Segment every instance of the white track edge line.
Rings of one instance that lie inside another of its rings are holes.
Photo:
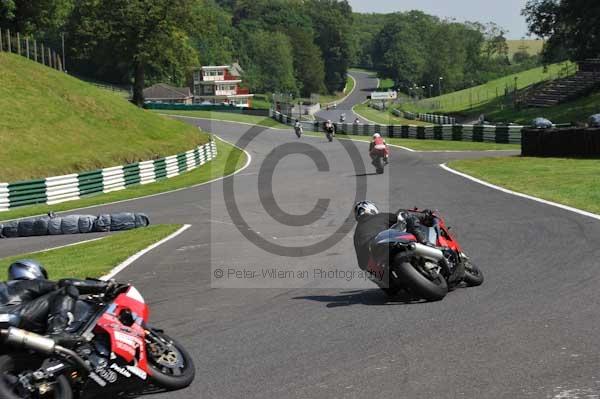
[[[103,237],[99,237],[87,240],[75,242],[73,243],[57,246],[34,251],[29,253],[33,254],[50,251],[79,245],[96,241],[106,238],[108,236],[101,236]]]
[[[512,195],[538,202],[547,205],[555,207],[598,220],[600,220],[600,215],[569,206],[526,194],[514,191],[504,188],[474,177],[451,168],[445,164],[438,165],[443,169],[449,172],[490,188]]]
[[[249,152],[222,138],[216,135],[212,135],[221,141],[230,145],[244,152],[247,158],[246,163],[243,167],[226,176],[222,176],[206,182],[200,183],[190,186],[144,196],[100,204],[92,205],[63,211],[55,212],[55,214],[62,214],[75,211],[111,205],[144,199],[158,196],[172,193],[197,187],[205,185],[234,176],[248,167],[252,161],[252,157]],[[37,214],[39,215],[24,216],[24,217],[2,220],[2,222],[8,222],[23,219],[37,217],[47,215],[45,214]]]
[[[99,279],[106,281],[111,279],[130,265],[147,253],[168,241],[178,236],[191,227],[189,224],[185,224],[180,228],[166,237],[157,242],[154,243],[131,256],[111,270],[109,273]]]

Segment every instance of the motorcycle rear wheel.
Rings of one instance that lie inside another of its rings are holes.
[[[148,363],[151,370],[149,377],[153,384],[170,391],[177,390],[185,388],[191,384],[195,377],[195,367],[192,359],[189,353],[177,342],[165,334],[156,330],[149,330],[149,337],[146,338],[148,343]],[[150,345],[154,342],[158,342],[167,348],[163,353],[154,353]]]
[[[52,390],[43,395],[35,394],[28,391],[21,385],[18,376],[23,373],[36,371],[41,365],[44,359],[30,354],[16,354],[12,353],[0,356],[0,398],[7,399],[73,399],[73,392],[68,380],[65,376],[62,375],[56,378],[55,382],[52,386]]]
[[[465,265],[465,275],[463,279],[467,286],[472,287],[481,285],[484,281],[484,277],[482,272],[477,265],[474,264],[469,261]]]
[[[446,280],[441,274],[437,273],[433,276],[427,276],[423,273],[419,271],[409,262],[405,258],[398,256],[394,263],[394,270],[398,275],[399,280],[402,281],[403,285],[420,297],[428,301],[438,301],[443,299],[448,293],[448,286]]]

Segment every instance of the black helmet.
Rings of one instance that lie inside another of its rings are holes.
[[[27,280],[48,279],[48,274],[44,267],[38,262],[33,260],[27,259],[23,259],[16,261],[9,266],[8,273],[8,280]]]

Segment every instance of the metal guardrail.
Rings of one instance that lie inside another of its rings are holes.
[[[488,142],[508,144],[517,144],[521,142],[521,132],[524,126],[516,125],[505,126],[485,125],[452,125],[448,124],[431,126],[399,125],[357,124],[344,124],[334,123],[337,132],[356,135],[369,136],[378,133],[385,137],[396,138],[426,139],[483,142]],[[270,114],[272,118],[283,124],[292,126],[296,119],[272,110]],[[323,132],[321,121],[301,122],[305,130],[316,132]]]

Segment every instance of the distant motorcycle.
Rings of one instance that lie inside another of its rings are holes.
[[[195,377],[195,369],[190,354],[179,344],[160,330],[147,325],[149,309],[140,293],[130,285],[119,285],[112,294],[88,296],[78,301],[75,320],[83,320],[80,325],[70,326],[71,332],[81,338],[81,342],[63,346],[59,345],[52,339],[12,326],[7,315],[0,315],[0,337],[2,352],[0,359],[0,398],[8,399],[31,398],[44,398],[63,399],[99,397],[110,398],[138,395],[144,393],[180,390],[190,385]]]
[[[335,127],[331,121],[327,121],[324,125],[324,129],[326,137],[330,143],[331,142],[332,142],[335,135]]]
[[[387,295],[392,296],[402,289],[406,289],[424,299],[431,301],[442,300],[448,292],[448,280],[454,271],[459,270],[463,282],[468,286],[477,286],[482,284],[484,279],[482,272],[467,256],[437,211],[422,211],[416,209],[410,212],[419,213],[426,216],[431,221],[429,229],[429,243],[425,244],[419,243],[414,235],[395,226],[380,233],[371,243],[368,270],[371,276],[387,276],[386,282],[380,279],[371,279],[382,288]],[[453,284],[459,283],[454,280]]]
[[[341,114],[343,115],[340,115],[340,123],[344,123],[346,119],[345,114]]]
[[[298,138],[302,138],[301,137],[303,133],[303,129],[302,124],[298,121],[297,121],[294,126],[294,129],[296,134]]]

